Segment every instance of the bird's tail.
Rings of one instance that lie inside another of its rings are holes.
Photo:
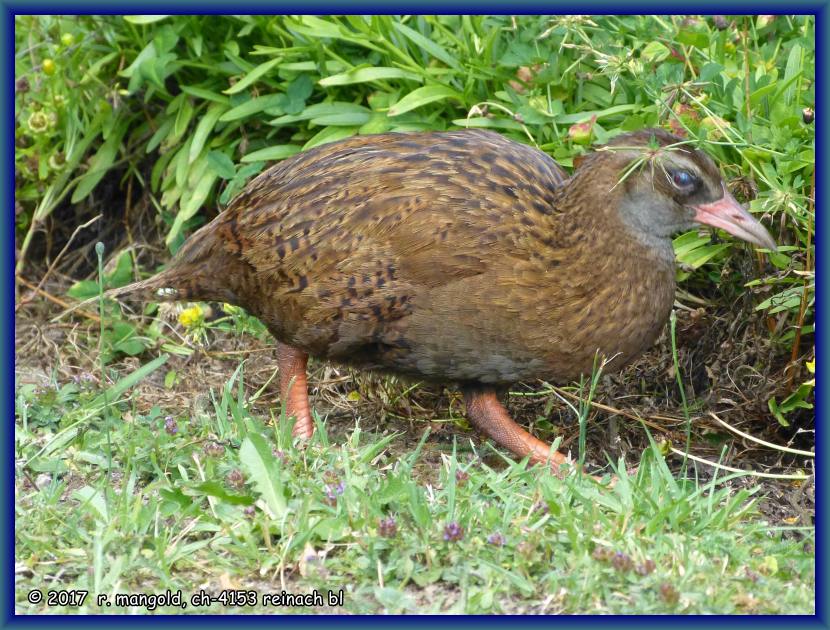
[[[185,300],[189,299],[186,291],[176,287],[176,277],[179,275],[170,268],[147,279],[103,292],[103,299],[114,299],[129,297],[129,301],[144,302],[152,301],[156,302]],[[72,312],[86,307],[99,300],[99,296],[94,296],[77,303],[60,314],[58,319]]]
[[[103,298],[115,299],[127,296],[132,301],[138,301],[142,302],[151,301],[155,302],[185,300],[189,298],[187,291],[177,288],[176,277],[169,272],[174,270],[166,270],[144,280],[120,287],[108,290],[103,294]]]

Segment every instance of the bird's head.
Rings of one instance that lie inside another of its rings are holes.
[[[739,238],[774,251],[776,244],[766,229],[738,203],[728,190],[718,169],[710,157],[686,144],[678,137],[659,129],[648,129],[618,136],[595,152],[585,164],[592,163],[606,168],[615,179],[612,188],[620,192],[618,210],[623,223],[643,237],[665,239],[678,232],[690,229],[699,224],[720,228]]]

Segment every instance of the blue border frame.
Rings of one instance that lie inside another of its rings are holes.
[[[5,150],[0,178],[0,198],[12,219],[4,221],[0,230],[0,254],[6,259],[0,283],[6,314],[0,346],[4,360],[1,395],[8,425],[14,425],[14,357],[12,343],[14,336],[14,190],[14,16],[18,14],[131,14],[163,12],[170,14],[283,13],[329,14],[334,13],[595,13],[634,14],[666,11],[665,3],[642,1],[621,6],[596,0],[568,3],[521,0],[508,6],[492,0],[483,2],[426,0],[397,3],[392,7],[382,3],[360,2],[353,4],[314,0],[277,5],[266,0],[248,0],[227,10],[227,2],[204,0],[199,5],[158,0],[119,4],[116,12],[112,3],[96,2],[0,1],[4,55],[0,78],[6,87],[0,105],[3,122],[0,141]],[[824,183],[830,181],[825,154],[827,143],[827,105],[826,55],[830,0],[799,1],[788,4],[740,1],[725,5],[709,0],[686,2],[671,7],[673,14],[693,13],[756,14],[766,11],[772,14],[812,14],[816,16],[816,169],[819,175],[815,203],[815,267],[817,271],[816,312],[824,312],[826,255],[819,245],[826,242],[825,194]],[[3,507],[2,547],[6,561],[0,576],[0,624],[7,626],[48,627],[58,623],[78,626],[109,624],[114,621],[110,615],[75,617],[51,616],[30,617],[14,615],[14,495],[11,490],[15,474],[14,432],[8,429],[2,433],[2,449],[6,456],[0,480],[7,492]],[[783,622],[800,627],[828,627],[826,591],[827,546],[824,534],[828,490],[824,480],[825,464],[819,456],[815,461],[816,483],[816,616],[690,617],[671,617],[671,624],[700,625],[724,624],[778,626]],[[416,617],[395,616],[391,618],[337,617],[337,624],[380,624],[431,625],[445,621],[454,625],[515,624],[588,627],[605,623],[604,619],[584,616],[553,619],[549,617],[473,616],[448,619],[434,616]],[[825,419],[825,394],[830,386],[824,367],[827,360],[827,340],[822,323],[817,323],[815,336],[819,367],[815,392],[817,453],[826,454],[827,433],[821,422]],[[242,615],[228,617],[232,623],[278,624],[282,626],[329,626],[329,617],[265,617]],[[224,616],[199,616],[153,618],[118,616],[118,624],[225,624]],[[614,616],[611,624],[663,625],[664,618]]]

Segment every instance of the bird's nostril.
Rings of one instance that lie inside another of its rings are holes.
[[[737,213],[731,215],[733,219],[737,222],[744,222],[744,218],[741,214],[737,214]]]

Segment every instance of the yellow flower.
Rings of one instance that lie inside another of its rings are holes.
[[[202,309],[199,305],[195,305],[182,311],[179,315],[178,320],[185,328],[190,328],[203,322],[203,316],[204,314]]]

